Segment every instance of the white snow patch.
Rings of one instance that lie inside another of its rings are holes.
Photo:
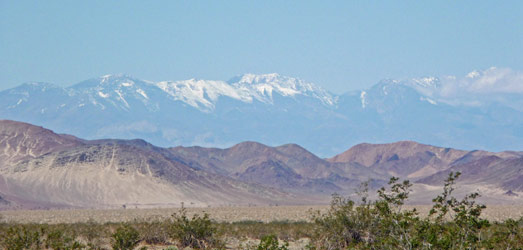
[[[137,89],[136,92],[143,96],[144,98],[149,99],[149,98],[145,92],[141,89]]]
[[[123,95],[120,90],[115,90],[114,93],[115,91],[118,95],[119,96],[118,99],[122,101],[127,108],[129,108],[129,104],[128,103],[123,96]]]
[[[425,87],[437,87],[439,80],[438,78],[434,77],[425,77],[423,78],[413,79],[413,80],[418,86]]]
[[[421,102],[422,101],[426,101],[433,105],[437,105],[437,102],[429,98],[420,97]]]
[[[360,95],[361,103],[362,104],[362,108],[365,108],[366,106],[366,95],[367,95],[366,91],[362,91]]]
[[[190,80],[171,82],[160,82],[155,84],[161,89],[168,94],[175,100],[179,100],[197,108],[202,108],[205,110],[213,109],[215,103],[220,96],[225,96],[245,102],[252,102],[252,98],[243,90],[237,89],[225,82],[221,81],[211,81],[191,79]]]
[[[121,86],[128,87],[133,86],[134,82],[125,82],[121,83]]]
[[[100,91],[99,90],[98,95],[103,98],[108,98],[110,96],[107,92],[107,94]]]
[[[323,104],[331,106],[335,104],[336,100],[328,92],[321,88],[314,85],[314,84],[306,82],[296,78],[285,77],[275,73],[270,74],[264,74],[260,75],[248,74],[243,75],[238,82],[231,84],[239,89],[242,89],[250,93],[251,96],[256,99],[263,102],[272,103],[273,91],[283,96],[293,96],[300,95],[313,97],[319,99]]]
[[[22,103],[24,101],[21,99],[19,99],[16,105],[16,106]]]
[[[112,75],[108,74],[103,76],[102,75],[102,79],[101,83],[105,83]]]

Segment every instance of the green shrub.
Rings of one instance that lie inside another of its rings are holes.
[[[55,229],[49,232],[48,231],[45,242],[45,247],[49,249],[62,250],[68,250],[81,249],[85,248],[85,246],[79,242],[75,240],[75,237],[64,233],[65,232],[61,229]]]
[[[383,188],[378,191],[379,200],[373,202],[367,201],[366,186],[360,193],[362,197],[361,204],[357,207],[354,201],[342,197],[338,195],[334,195],[331,203],[331,207],[327,214],[322,215],[318,213],[313,216],[313,221],[317,226],[315,233],[311,239],[311,247],[321,249],[343,249],[351,247],[368,246],[372,245],[378,248],[385,248],[389,247],[398,248],[412,248],[414,244],[412,239],[409,235],[412,225],[418,222],[416,210],[402,210],[401,208],[408,196],[409,190],[411,186],[410,182],[406,181],[398,183],[398,178],[392,177],[389,183],[390,191]]]
[[[462,249],[467,248],[476,248],[480,247],[482,242],[481,229],[490,226],[488,221],[480,218],[482,210],[487,206],[475,203],[475,199],[479,197],[479,193],[474,193],[466,195],[460,202],[452,196],[456,179],[460,176],[459,172],[455,173],[451,172],[446,180],[444,184],[444,189],[442,194],[433,199],[434,204],[428,215],[434,218],[431,234],[435,234],[428,241],[431,245],[441,247],[458,248]],[[447,216],[453,219],[448,223],[444,223]]]
[[[139,231],[143,241],[144,241],[148,244],[155,245],[165,245],[169,243],[169,223],[157,220],[158,221],[154,221],[145,223],[140,223],[137,227]]]
[[[222,242],[216,238],[216,227],[215,227],[206,212],[203,216],[195,215],[189,219],[185,208],[181,208],[179,213],[172,214],[173,220],[170,229],[170,234],[173,239],[177,241],[179,248],[192,247],[190,248],[200,249],[219,248],[223,247]]]
[[[257,245],[256,250],[288,250],[288,244],[286,241],[281,247],[280,245],[277,236],[273,235],[267,235],[263,237],[262,237],[260,242],[258,246]]]
[[[459,200],[452,196],[455,180],[459,177],[460,173],[451,173],[445,182],[443,193],[433,200],[434,204],[427,219],[421,219],[416,210],[406,210],[402,208],[409,195],[411,185],[409,181],[398,182],[398,178],[391,178],[389,184],[389,190],[382,188],[378,190],[378,200],[371,202],[367,201],[367,196],[363,195],[361,206],[356,206],[354,202],[337,195],[333,196],[330,210],[322,215],[318,212],[313,218],[316,228],[315,233],[311,238],[310,248],[317,249],[335,249],[358,248],[387,249],[476,249],[484,247],[495,248],[500,242],[486,239],[494,239],[502,235],[516,239],[521,227],[516,226],[510,221],[505,222],[507,231],[499,231],[496,235],[487,230],[490,225],[488,221],[480,218],[481,212],[486,206],[474,203],[479,193],[472,193]],[[515,244],[521,246],[520,242]]]
[[[497,222],[493,223],[483,238],[484,247],[488,249],[523,249],[523,217],[519,217],[521,218],[518,220],[509,219],[501,223]]]
[[[116,250],[125,250],[134,249],[140,241],[139,234],[137,230],[131,226],[126,224],[124,224],[124,225],[116,229],[116,232],[112,235],[113,241],[112,247]]]
[[[82,236],[86,240],[87,248],[92,250],[99,249],[103,249],[101,247],[104,243],[104,239],[111,236],[111,234],[108,229],[108,226],[94,222],[91,218],[87,222],[83,223],[76,223],[76,231],[78,236]]]
[[[2,236],[3,240],[2,241],[2,246],[6,249],[14,250],[31,249],[39,249],[41,244],[40,239],[40,234],[38,231],[34,231],[30,230],[24,226],[13,226],[8,228],[6,232]]]

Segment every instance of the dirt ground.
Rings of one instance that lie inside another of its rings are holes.
[[[116,209],[100,210],[92,209],[86,210],[82,209],[58,210],[16,210],[0,211],[0,220],[6,222],[31,223],[69,223],[93,221],[102,223],[109,222],[121,222],[137,220],[145,220],[169,218],[174,213],[180,210],[177,208],[169,208],[131,209]],[[324,212],[328,210],[328,206],[273,206],[271,207],[221,207],[199,208],[187,208],[189,214],[196,213],[201,214],[205,212],[209,214],[212,219],[221,222],[230,222],[250,220],[266,222],[287,220],[292,221],[308,221],[311,216],[311,211],[319,211]],[[517,219],[523,216],[523,205],[506,205],[500,206],[490,205],[483,211],[483,217],[493,221],[501,221],[510,218]],[[419,211],[420,215],[427,215],[431,207],[429,206],[414,206]],[[407,206],[408,209],[413,206]]]

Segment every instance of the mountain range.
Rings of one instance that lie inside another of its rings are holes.
[[[188,80],[151,82],[124,75],[108,75],[84,81],[69,87],[62,87],[47,83],[28,83],[0,92],[0,118],[21,121],[44,126],[60,133],[73,134],[90,140],[108,138],[129,139],[142,138],[155,145],[166,147],[181,145],[187,146],[230,147],[243,141],[256,141],[273,147],[291,142],[298,144],[322,157],[329,157],[355,144],[364,142],[381,143],[410,140],[428,144],[467,149],[478,149],[491,151],[514,150],[523,150],[523,95],[518,92],[502,92],[487,95],[475,92],[454,91],[459,94],[450,95],[448,89],[464,83],[446,84],[449,80],[445,78],[429,77],[404,80],[384,80],[368,89],[335,95],[314,84],[295,78],[272,74],[257,75],[245,74],[226,81],[192,79]],[[471,72],[465,79],[490,78],[489,72]]]
[[[471,151],[437,147],[410,141],[382,144],[359,144],[331,158],[321,158],[296,144],[286,144],[274,147],[251,141],[243,142],[224,149],[195,146],[159,147],[140,139],[128,140],[115,139],[85,140],[71,135],[59,134],[45,128],[11,120],[0,120],[0,209],[73,207],[78,208],[112,208],[125,206],[148,207],[179,206],[182,202],[188,206],[273,205],[324,204],[329,202],[331,194],[337,193],[351,197],[362,182],[368,182],[372,191],[384,185],[392,175],[414,182],[411,203],[427,203],[440,192],[443,181],[450,171],[461,171],[462,175],[458,182],[458,195],[478,190],[485,202],[519,204],[523,203],[523,152],[515,151],[492,152],[476,150]]]

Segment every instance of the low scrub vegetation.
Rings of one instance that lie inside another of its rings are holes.
[[[217,239],[216,234],[217,229],[209,218],[207,213],[202,216],[196,215],[189,219],[184,208],[182,208],[179,213],[173,214],[173,223],[169,226],[171,238],[175,240],[180,248],[190,247],[196,249],[204,249],[223,248],[223,245],[221,241]]]
[[[488,221],[480,218],[481,212],[486,206],[475,203],[478,193],[468,194],[461,201],[452,196],[455,180],[459,177],[459,173],[450,173],[444,185],[444,189],[442,194],[433,199],[434,204],[428,217],[421,218],[415,209],[407,210],[402,208],[407,199],[411,185],[408,181],[398,182],[398,178],[392,178],[389,183],[390,189],[381,188],[378,192],[378,200],[371,202],[367,200],[366,189],[362,190],[362,202],[357,207],[354,201],[345,199],[339,196],[334,196],[328,213],[315,215],[314,222],[316,229],[311,239],[310,249],[345,249],[349,248],[370,249],[508,249],[523,247],[523,218],[518,221],[510,220],[500,223],[492,224]]]
[[[24,224],[4,223],[0,224],[0,247],[6,249],[185,249],[223,249],[228,248],[262,250],[313,249],[483,249],[523,249],[523,218],[516,220],[511,219],[501,222],[490,222],[480,217],[485,206],[476,203],[477,193],[472,193],[460,199],[453,197],[454,185],[460,173],[451,173],[445,182],[442,193],[433,199],[433,205],[428,216],[420,216],[416,209],[406,209],[403,204],[408,200],[411,184],[392,177],[388,187],[379,189],[377,201],[368,200],[366,184],[358,191],[362,200],[354,201],[334,194],[329,211],[325,213],[311,211],[311,218],[304,218],[302,222],[288,221],[277,221],[266,223],[255,221],[245,221],[229,223],[219,223],[211,220],[207,214],[188,216],[186,210],[182,209],[167,220],[137,221],[126,223],[111,223],[101,224],[92,222],[67,224]]]

